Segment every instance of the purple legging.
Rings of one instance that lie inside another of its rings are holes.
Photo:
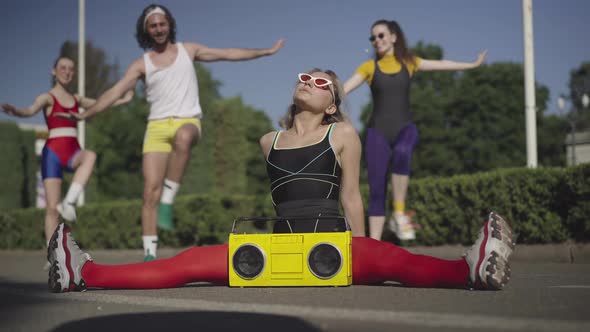
[[[412,153],[418,140],[418,132],[415,124],[411,123],[402,129],[392,144],[388,141],[386,137],[374,128],[368,128],[365,143],[365,156],[367,164],[370,193],[369,205],[368,212],[369,216],[385,216],[385,204],[388,175],[388,170],[391,164],[392,173],[400,175],[410,175],[410,165]]]

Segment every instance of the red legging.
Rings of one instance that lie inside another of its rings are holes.
[[[219,285],[228,285],[228,245],[190,248],[171,258],[156,260],[148,262],[122,265],[100,265],[90,261],[85,264],[81,272],[87,287],[137,289],[148,289],[178,287],[191,282],[208,282]],[[410,287],[466,288],[469,275],[469,267],[464,259],[450,261],[423,255],[416,255],[392,244],[363,237],[355,237],[352,244],[353,272],[353,284],[372,284],[388,281],[394,281]]]

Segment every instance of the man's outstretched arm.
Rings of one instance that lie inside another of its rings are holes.
[[[184,44],[187,50],[194,60],[199,61],[211,62],[216,61],[239,61],[248,60],[271,55],[277,53],[284,44],[285,40],[280,38],[271,48],[256,49],[236,48],[210,48],[204,45],[196,43],[190,43]]]

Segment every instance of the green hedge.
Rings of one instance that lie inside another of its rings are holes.
[[[176,226],[173,231],[161,231],[159,235],[162,245],[177,247],[221,243],[225,242],[234,219],[239,216],[272,215],[274,211],[269,201],[264,198],[245,196],[189,195],[178,197],[175,203],[174,218]],[[141,248],[141,200],[132,200],[99,204],[88,204],[78,210],[78,221],[71,225],[77,240],[83,248],[105,248],[110,249]],[[42,249],[45,245],[43,231],[44,209],[21,209],[0,213],[0,249],[22,248],[27,249]]]
[[[11,209],[34,206],[35,200],[35,194],[37,161],[34,150],[35,138],[35,133],[32,131],[21,131],[16,124],[11,122],[0,122],[0,166],[0,189],[0,209]]]
[[[469,244],[476,238],[482,222],[491,209],[505,216],[511,223],[518,236],[518,243],[556,243],[572,239],[583,242],[590,240],[590,187],[588,180],[590,173],[590,163],[580,166],[567,168],[511,169],[445,178],[427,178],[411,181],[407,206],[417,211],[414,221],[422,226],[418,231],[418,239],[408,245]],[[220,243],[225,242],[234,218],[241,216],[258,216],[274,214],[269,197],[202,195],[179,196],[175,203],[175,230],[170,232],[160,231],[161,245],[173,247]],[[79,221],[73,225],[76,238],[84,248],[141,248],[141,200],[89,204],[79,209]],[[0,249],[14,248],[37,249],[44,247],[43,222],[44,211],[39,209],[0,211]],[[367,194],[366,186],[362,186],[363,197]]]
[[[417,211],[414,221],[422,225],[419,234],[419,243],[431,245],[447,243],[457,243],[468,244],[476,237],[482,222],[491,210],[496,211],[508,219],[518,235],[518,243],[554,243],[572,239],[579,241],[588,241],[590,237],[590,185],[588,181],[590,174],[590,164],[568,168],[511,169],[440,179],[431,178],[412,181],[409,193],[409,205]]]

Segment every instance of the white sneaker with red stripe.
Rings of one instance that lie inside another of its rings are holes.
[[[468,263],[470,272],[470,286],[478,289],[501,290],[509,281],[511,272],[509,264],[509,258],[515,246],[511,228],[504,218],[494,212],[490,212],[489,219],[485,221],[478,238],[475,242],[467,251],[465,255],[466,262]]]
[[[64,220],[71,222],[75,222],[77,218],[76,210],[74,204],[70,203],[69,203],[64,200],[59,205],[58,203],[57,208],[58,212]]]
[[[51,265],[49,272],[48,286],[51,292],[56,292],[81,291],[85,290],[85,283],[81,275],[82,268],[87,261],[92,261],[90,255],[83,252],[75,241],[71,233],[71,229],[65,223],[60,223],[49,242],[47,258]]]

